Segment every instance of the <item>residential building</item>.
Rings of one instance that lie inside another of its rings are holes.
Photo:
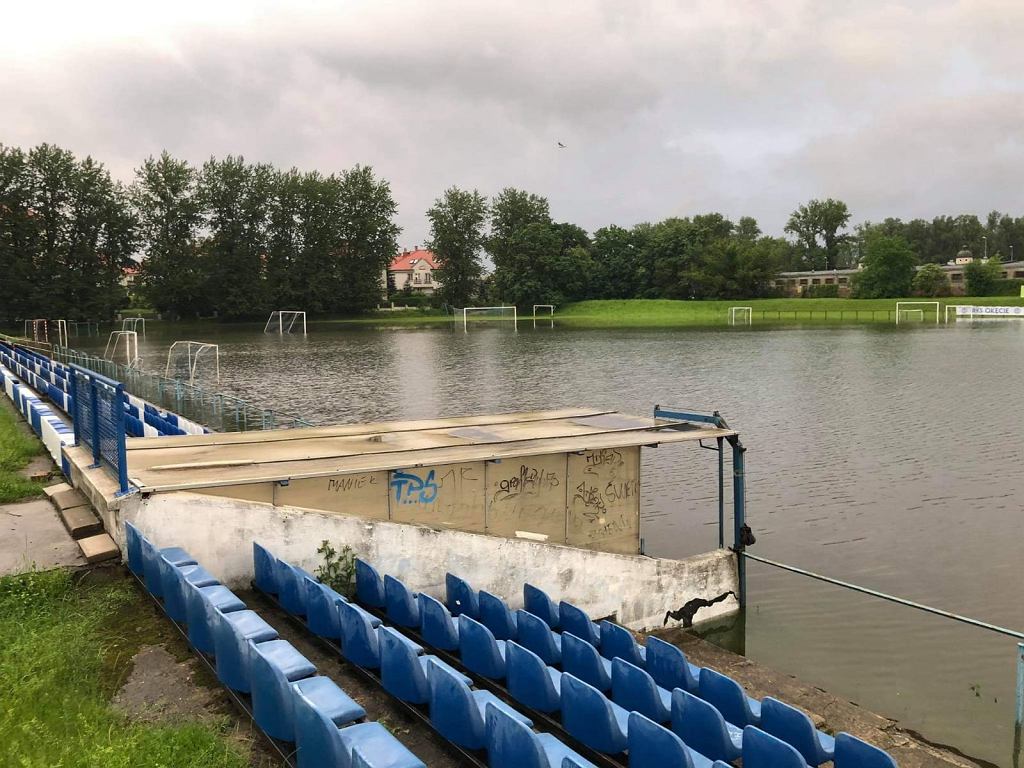
[[[859,269],[841,269],[837,270],[782,272],[771,283],[772,287],[779,288],[788,296],[803,296],[812,286],[827,285],[838,285],[839,296],[850,296],[852,277],[858,273]],[[965,268],[973,259],[961,256],[951,262],[941,266],[949,278],[953,295],[965,295]],[[1003,279],[1024,279],[1024,261],[1015,261],[1001,263]]]
[[[440,287],[435,277],[435,270],[438,268],[434,254],[430,250],[416,248],[408,251],[404,251],[395,257],[388,269],[388,283],[391,291],[400,291],[408,287],[414,292],[429,295],[434,293]]]

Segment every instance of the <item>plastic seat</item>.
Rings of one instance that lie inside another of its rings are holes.
[[[637,643],[630,632],[626,628],[603,619],[599,624],[599,628],[601,641],[600,646],[601,655],[609,659],[621,658],[634,665],[642,668],[646,668],[646,649]]]
[[[354,768],[353,755],[357,754],[365,766],[376,768],[427,768],[424,764],[407,749],[380,723],[360,723],[339,729],[337,724],[324,712],[320,710],[315,700],[302,690],[295,689],[294,715],[298,768],[322,768],[328,766],[339,768]]]
[[[565,601],[560,601],[559,606],[560,625],[563,633],[568,632],[573,634],[591,644],[596,648],[600,646],[600,631],[598,626],[592,622],[586,612],[574,605]]]
[[[897,768],[897,764],[887,752],[847,733],[841,732],[835,737],[834,768]]]
[[[185,622],[187,618],[186,595],[184,588],[183,581],[198,587],[214,586],[220,582],[200,565],[189,565],[178,567],[172,565],[161,555],[158,559],[158,564],[160,569],[165,610],[168,616],[175,622]]]
[[[519,644],[535,653],[548,665],[557,665],[561,663],[562,655],[562,637],[551,629],[541,618],[524,610],[518,610],[517,615],[517,627]]]
[[[627,746],[628,720],[629,713],[606,698],[601,691],[566,672],[561,678],[561,721],[566,732],[584,744],[600,752],[611,754],[621,753]]]
[[[835,748],[835,739],[830,735],[816,729],[808,715],[796,708],[771,697],[767,697],[762,701],[761,714],[761,729],[795,747],[810,766],[816,766],[833,760]]]
[[[136,526],[127,521],[124,523],[125,529],[126,547],[128,556],[127,561],[128,567],[137,577],[144,577],[144,568],[142,548],[142,540],[145,538]]]
[[[557,712],[560,708],[560,686],[561,672],[546,665],[540,657],[528,649],[510,640],[506,645],[506,684],[509,694],[519,703],[545,713]]]
[[[719,711],[711,704],[678,687],[672,694],[671,728],[688,746],[711,759],[730,762],[741,757],[743,730],[726,722]]]
[[[433,663],[442,666],[469,685],[472,681],[435,656],[429,655],[418,656],[414,650],[401,634],[392,628],[381,626],[378,631],[378,636],[380,651],[380,674],[383,688],[401,700],[415,704],[426,704],[429,700],[428,665]]]
[[[760,724],[761,702],[747,697],[742,687],[734,680],[710,668],[701,668],[699,683],[699,695],[719,710],[727,721],[737,726],[756,725]]]
[[[307,591],[305,587],[305,580],[316,581],[315,577],[303,569],[281,560],[277,560],[277,567],[278,599],[283,609],[295,616],[306,616],[306,603]]]
[[[370,565],[359,558],[355,558],[356,591],[357,599],[365,605],[377,608],[385,608],[385,597],[383,581],[377,571]]]
[[[245,604],[227,588],[222,585],[214,585],[206,587],[198,587],[185,583],[186,597],[186,618],[189,642],[198,651],[208,654],[215,654],[213,635],[214,612],[229,613],[246,609]]]
[[[359,666],[370,669],[377,669],[380,665],[380,653],[378,629],[374,627],[367,614],[351,603],[343,602],[338,604],[340,629],[340,640],[342,652],[346,659]],[[410,646],[415,654],[422,653],[422,647],[407,638],[400,636],[403,642]]]
[[[177,547],[157,548],[147,540],[143,539],[142,546],[144,581],[148,592],[156,597],[163,597],[162,581],[160,576],[159,557],[164,557],[170,565],[177,567],[197,564],[196,560],[191,557],[184,549]]]
[[[278,594],[278,587],[276,575],[276,558],[264,547],[254,541],[253,548],[254,582],[257,588],[266,593],[274,595]]]
[[[593,646],[570,633],[564,631],[561,636],[562,662],[562,671],[570,674],[601,691],[609,691],[611,687],[611,674],[612,662],[600,656]]]
[[[559,629],[559,608],[544,591],[528,583],[524,583],[523,591],[524,599],[524,609],[529,613],[540,618],[552,629]]]
[[[505,655],[506,649],[505,641],[496,640],[490,630],[467,615],[461,615],[459,631],[459,654],[462,664],[470,671],[491,679],[499,680],[505,677],[506,671]]]
[[[421,617],[421,632],[423,640],[427,645],[446,651],[458,651],[458,625],[453,619],[447,608],[438,600],[421,592],[418,598]]]
[[[479,599],[477,594],[466,581],[450,573],[446,573],[445,579],[446,587],[446,606],[453,617],[465,614],[474,619],[479,619]]]
[[[509,716],[503,711],[488,703],[485,709],[485,722],[487,737],[488,768],[561,768],[565,759],[582,768],[594,768],[593,764],[583,758],[550,734],[536,733],[518,719]]]
[[[517,624],[516,615],[508,607],[503,599],[485,590],[481,590],[478,597],[479,601],[479,621],[490,629],[497,640],[515,640],[517,636]]]
[[[418,628],[421,622],[420,615],[420,610],[416,594],[411,591],[399,580],[389,575],[384,575],[384,581],[385,601],[388,618],[396,624],[411,628]]]
[[[658,723],[668,723],[671,719],[672,696],[670,692],[657,686],[651,676],[642,669],[620,658],[615,658],[612,662],[612,700],[628,711],[635,711]]]
[[[676,734],[637,712],[630,712],[628,722],[628,738],[629,764],[630,768],[664,768],[669,765],[675,768],[712,768],[712,761],[687,745]]]
[[[429,670],[430,692],[429,710],[432,725],[442,736],[459,745],[471,749],[481,749],[486,746],[485,707],[490,704],[531,728],[533,724],[530,719],[512,709],[488,691],[472,690],[458,677],[437,664],[432,663],[427,666]]]
[[[792,746],[775,737],[768,734],[756,727],[748,725],[744,728],[742,758],[744,768],[805,768],[806,764],[799,752]]]
[[[248,643],[252,641],[260,643],[278,639],[278,633],[253,610],[241,610],[229,613],[212,610],[210,617],[217,677],[227,687],[237,691],[246,692],[251,691],[251,662]]]
[[[344,597],[325,584],[311,579],[302,579],[306,592],[306,616],[308,629],[316,635],[337,641],[340,637],[340,622],[338,612],[338,603],[347,601]]]
[[[684,653],[676,646],[652,636],[647,638],[646,647],[646,661],[645,668],[659,686],[671,691],[677,688],[681,688],[694,694],[698,693],[700,668],[688,662]]]

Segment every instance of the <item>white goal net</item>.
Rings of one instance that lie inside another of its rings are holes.
[[[165,377],[170,378],[184,380],[193,385],[197,380],[214,381],[219,382],[219,345],[195,341],[176,341],[171,346],[168,353],[165,371]]]
[[[934,322],[937,326],[940,321],[940,302],[934,301],[896,301],[895,320],[896,324],[914,321],[921,322],[930,321],[934,316]]]
[[[466,307],[461,310],[464,330],[468,331],[470,319],[475,323],[485,321],[502,323],[511,322],[513,330],[517,330],[517,311],[515,306],[502,306],[498,307]]]
[[[264,328],[264,333],[277,333],[282,334],[287,333],[300,332],[306,336],[306,311],[278,310],[272,312]]]
[[[752,307],[746,306],[735,306],[730,308],[729,319],[729,324],[734,326],[738,324],[752,325]]]

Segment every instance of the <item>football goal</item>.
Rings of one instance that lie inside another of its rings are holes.
[[[551,304],[534,304],[532,308],[533,312],[533,316],[536,317],[538,313],[538,309],[547,310],[546,315],[553,316],[555,308],[555,305]]]
[[[466,307],[461,310],[463,321],[464,331],[468,331],[468,321],[471,315],[476,320],[512,321],[513,329],[517,331],[517,310],[515,306],[500,306],[498,307]]]
[[[735,306],[730,308],[729,320],[729,324],[733,326],[739,324],[752,325],[752,307],[746,306]]]
[[[940,324],[940,302],[922,301],[896,301],[895,324],[916,320],[921,322],[925,322],[929,313],[934,311],[936,325]]]
[[[30,340],[43,343],[54,343],[60,346],[68,346],[68,324],[66,320],[31,319],[24,321],[23,337]],[[50,337],[55,334],[55,338]]]
[[[122,331],[138,332],[141,328],[141,333],[144,338],[146,335],[146,320],[142,317],[128,317],[122,319]]]
[[[195,341],[174,341],[168,352],[165,374],[167,378],[187,380],[189,384],[194,384],[197,378],[208,379],[212,376],[218,384],[220,380],[219,369],[219,345]]]
[[[141,368],[141,360],[138,351],[138,336],[136,331],[111,331],[104,353],[104,358],[117,363],[121,359],[128,368]]]
[[[278,310],[272,312],[264,328],[264,333],[272,332],[276,332],[282,335],[286,333],[291,333],[298,330],[297,325],[301,325],[301,333],[305,336],[307,332],[306,323],[306,311]]]

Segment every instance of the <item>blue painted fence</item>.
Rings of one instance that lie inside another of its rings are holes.
[[[71,391],[72,417],[76,443],[91,448],[95,468],[105,464],[112,469],[118,479],[120,495],[129,492],[126,452],[126,399],[123,384],[76,365],[71,365],[70,387]]]

